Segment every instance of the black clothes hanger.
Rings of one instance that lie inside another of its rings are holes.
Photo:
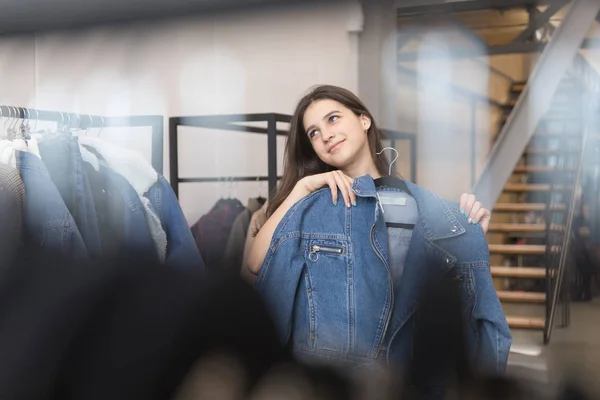
[[[384,176],[379,178],[374,179],[375,186],[380,187],[384,186],[387,187],[391,187],[400,189],[406,193],[410,195],[410,191],[404,180],[400,178],[391,175],[392,168],[394,163],[398,158],[398,154],[397,150],[391,147],[387,147],[377,154],[379,155],[385,150],[391,150],[395,152],[396,156],[389,166],[388,176]],[[386,222],[386,227],[401,228],[410,230],[414,229],[415,224],[406,223],[390,222]],[[381,205],[382,209],[383,211],[383,205]]]

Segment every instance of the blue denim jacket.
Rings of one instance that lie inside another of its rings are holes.
[[[460,282],[470,360],[480,372],[501,373],[505,370],[511,342],[510,332],[491,278],[488,245],[480,225],[470,225],[459,213],[457,204],[452,204],[413,184],[406,182],[411,195],[415,198],[419,209],[419,219],[414,229],[399,290],[394,291],[389,265],[387,231],[379,206],[373,179],[367,175],[354,180],[352,189],[358,198],[356,207],[346,208],[343,203],[333,207],[329,188],[316,191],[298,202],[287,212],[276,229],[255,285],[269,306],[280,336],[284,343],[291,343],[296,354],[305,357],[359,365],[374,363],[409,366],[413,341],[414,315],[419,306],[419,300],[429,279],[452,278]]]
[[[35,155],[27,152],[15,151],[15,155],[18,169],[24,184],[25,191],[24,202],[24,240],[28,249],[37,249],[45,254],[62,257],[65,261],[78,263],[88,261],[89,255],[85,244],[73,218],[55,185],[52,181],[49,173],[43,161]]]
[[[150,200],[152,206],[159,218],[167,236],[168,243],[167,246],[166,265],[178,268],[199,268],[204,269],[205,265],[200,254],[179,203],[170,185],[163,176],[159,176],[158,180],[149,190],[144,196]]]

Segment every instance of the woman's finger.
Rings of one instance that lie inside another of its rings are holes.
[[[335,178],[337,184],[342,193],[342,194],[346,207],[350,207],[351,206],[351,202],[350,198],[349,189],[347,182],[344,178],[342,173],[339,171],[333,171],[333,174]]]
[[[491,212],[482,206],[479,211],[477,213],[475,217],[476,221],[480,224],[485,234],[486,233],[487,233],[489,226],[491,218]]]
[[[348,194],[348,198],[351,205],[356,205],[356,198],[355,194],[351,190],[353,182],[351,178],[346,175],[342,172],[338,170],[339,176],[344,183],[344,187]]]
[[[468,218],[470,214],[476,200],[475,196],[472,194],[468,194],[466,199],[465,202],[463,215]]]
[[[468,199],[468,193],[462,193],[460,197],[460,205],[459,207],[461,214],[465,215],[467,199]]]
[[[324,177],[326,183],[329,187],[331,189],[332,195],[332,200],[334,205],[337,205],[338,201],[338,188],[335,179],[332,174],[326,174]]]
[[[475,201],[470,210],[468,216],[468,223],[470,223],[474,224],[478,222],[478,220],[476,217],[477,213],[483,208],[480,202],[479,201]]]

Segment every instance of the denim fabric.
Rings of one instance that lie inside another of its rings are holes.
[[[149,200],[160,220],[167,237],[167,252],[165,264],[177,268],[197,268],[204,269],[205,265],[197,247],[180,205],[171,187],[163,176],[159,176],[158,180],[149,190],[145,195]]]
[[[61,136],[42,141],[39,145],[40,155],[49,172],[51,178],[72,215],[91,257],[98,257],[101,253],[100,237],[98,225],[98,220],[88,178],[83,169],[83,162],[76,137]]]
[[[382,216],[373,179],[367,175],[354,180],[352,190],[358,196],[357,207],[346,208],[343,204],[332,205],[330,189],[319,190],[299,201],[287,212],[277,227],[255,284],[269,306],[282,341],[291,344],[297,354],[353,364],[389,363],[403,367],[410,365],[413,342],[414,316],[429,283],[442,281],[459,282],[470,361],[480,372],[501,373],[505,371],[511,340],[510,333],[491,278],[488,245],[480,225],[471,225],[460,215],[457,204],[444,201],[426,190],[407,182],[409,192],[416,201],[419,211],[399,288],[395,291],[389,262],[388,239],[385,221]]]
[[[35,155],[27,152],[15,151],[17,166],[25,187],[24,206],[24,239],[26,247],[34,251],[40,251],[53,256],[59,256],[66,261],[81,262],[90,260],[86,246],[75,222],[56,186],[52,181],[49,173],[42,160]]]

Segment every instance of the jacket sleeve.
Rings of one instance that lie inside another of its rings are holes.
[[[478,372],[486,374],[496,375],[505,373],[512,340],[506,318],[495,289],[489,267],[489,263],[485,264],[473,267],[472,274],[477,296],[474,303],[472,313],[472,322],[476,331],[477,342],[476,340],[475,366]]]
[[[275,323],[278,334],[283,344],[287,343],[290,338],[295,297],[298,285],[304,266],[304,260],[300,245],[299,235],[287,235],[273,240],[255,283],[257,290],[261,293]]]
[[[148,196],[154,207],[158,211],[161,222],[167,236],[167,246],[166,265],[178,268],[196,268],[204,269],[205,265],[180,206],[172,189],[164,177],[160,176],[158,182],[148,191]]]

